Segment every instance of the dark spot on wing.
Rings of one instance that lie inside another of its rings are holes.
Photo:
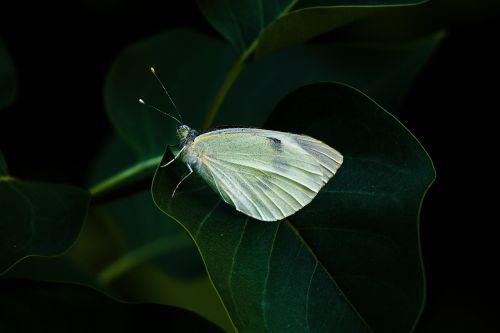
[[[271,145],[276,152],[281,152],[283,148],[282,149],[282,144],[280,139],[271,137],[267,137],[267,138],[270,142]]]
[[[270,137],[267,138],[272,141],[276,144],[280,145],[281,144],[281,140],[276,138]]]

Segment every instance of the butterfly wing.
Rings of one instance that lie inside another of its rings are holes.
[[[189,152],[197,157],[194,168],[221,196],[226,202],[233,205],[238,210],[254,218],[265,221],[276,221],[295,213],[310,202],[336,171],[342,162],[342,156],[332,148],[319,141],[307,136],[258,129],[232,128],[205,133],[195,138]]]
[[[256,135],[266,137],[273,137],[279,139],[284,142],[297,145],[314,157],[321,166],[324,174],[324,178],[325,184],[334,175],[343,162],[343,156],[338,151],[318,140],[309,136],[270,130],[251,128],[229,128],[206,133],[209,134],[245,134]]]

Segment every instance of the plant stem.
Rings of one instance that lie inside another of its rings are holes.
[[[106,179],[90,188],[90,193],[93,198],[111,190],[127,180],[144,172],[148,170],[154,170],[158,165],[161,161],[162,156],[157,156],[144,161],[143,161],[112,176]]]
[[[203,123],[203,128],[207,128],[211,127],[213,122],[220,107],[225,98],[241,71],[244,67],[247,60],[250,55],[254,52],[258,45],[259,37],[257,37],[246,51],[243,53],[241,55],[233,66],[228,73],[216,96],[213,101],[206,117]],[[280,14],[277,18],[278,19],[288,13],[296,4],[299,0],[293,0]]]
[[[180,234],[161,238],[145,245],[132,250],[121,257],[101,271],[97,276],[97,280],[103,285],[107,285],[122,274],[160,254],[172,253],[176,251],[190,246],[192,243],[188,237],[184,234]]]
[[[213,102],[203,123],[203,128],[208,128],[212,126],[212,124],[221,105],[236,79],[245,65],[245,63],[249,56],[253,53],[256,48],[258,39],[256,39],[248,49],[241,55],[233,66],[228,73],[215,98]]]
[[[0,182],[6,181],[4,182],[11,181],[17,180],[15,178],[7,175],[8,176],[0,176]]]

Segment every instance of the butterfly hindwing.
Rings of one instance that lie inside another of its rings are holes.
[[[337,151],[323,143],[310,137],[282,132],[244,128],[232,128],[208,132],[196,137],[186,153],[192,155],[192,160],[196,160],[195,169],[221,196],[226,202],[234,206],[239,211],[259,220],[274,221],[282,219],[294,213],[309,203],[337,170],[342,162],[342,156]]]

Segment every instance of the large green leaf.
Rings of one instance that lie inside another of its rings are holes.
[[[0,109],[5,107],[9,105],[13,100],[15,96],[17,85],[17,79],[14,65],[10,56],[8,53],[6,47],[0,39]]]
[[[82,226],[86,214],[89,198],[88,191],[71,186],[56,184],[19,180],[7,174],[7,167],[4,159],[0,151],[0,274],[21,259],[31,255],[50,256],[59,254],[66,250],[75,240]]]
[[[159,327],[166,327],[176,332],[223,332],[220,328],[203,318],[191,312],[170,306],[150,304],[134,304],[118,302],[92,289],[81,286],[69,284],[38,282],[23,280],[2,280],[0,284],[0,332],[7,332],[152,332],[157,332]]]
[[[435,49],[443,38],[443,34],[439,33],[417,41],[401,45],[383,46],[355,45],[318,44],[304,45],[275,53],[246,66],[234,83],[221,106],[213,124],[220,125],[261,126],[278,102],[287,94],[298,87],[320,81],[334,81],[346,83],[360,89],[390,111],[396,114],[400,102],[419,70],[425,65]]]
[[[316,1],[284,0],[271,1],[251,0],[198,0],[198,4],[205,17],[212,25],[242,53],[258,47],[257,55],[261,55],[275,49],[307,40],[320,34],[352,21],[371,12],[371,7],[418,4],[422,0],[326,0]],[[261,40],[263,45],[259,46]]]
[[[142,98],[147,102],[175,115],[173,108],[161,87],[148,70],[150,66],[154,66],[158,74],[167,87],[180,112],[184,114],[185,122],[194,125],[200,125],[205,114],[227,72],[234,61],[235,57],[229,45],[216,39],[208,37],[194,31],[178,29],[166,32],[132,45],[122,51],[112,66],[107,77],[104,93],[107,112],[118,134],[129,144],[142,160],[162,154],[167,143],[177,143],[175,122],[159,113],[139,104],[137,99]]]
[[[312,135],[338,149],[345,157],[344,165],[313,202],[295,215],[276,223],[266,223],[248,218],[227,205],[209,188],[200,186],[200,179],[194,177],[182,184],[182,190],[172,199],[171,194],[181,175],[174,167],[157,169],[152,191],[155,202],[164,212],[179,222],[190,234],[198,246],[208,271],[236,327],[242,332],[268,331],[311,332],[407,332],[413,328],[422,308],[424,297],[424,279],[419,249],[418,216],[423,195],[434,178],[434,170],[430,159],[416,139],[396,119],[359,91],[341,84],[323,83],[304,87],[288,96],[275,110],[267,127]],[[166,153],[164,159],[170,159],[172,154]]]

